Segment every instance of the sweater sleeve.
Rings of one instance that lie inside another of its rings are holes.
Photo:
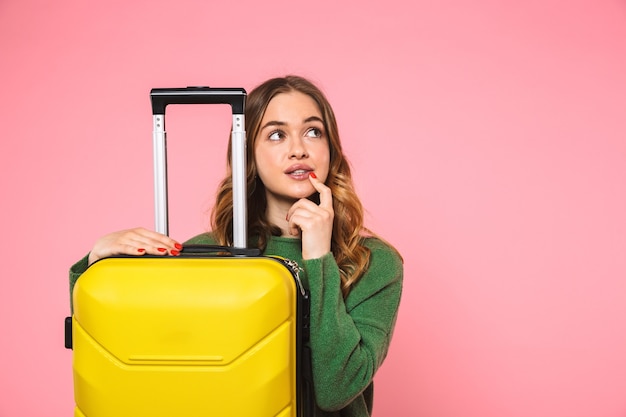
[[[87,270],[88,266],[88,259],[89,253],[80,260],[70,267],[69,274],[69,284],[70,306],[72,313],[73,311],[73,296],[72,298],[73,289],[79,277]]]
[[[351,402],[371,384],[375,373],[382,363],[387,353],[396,320],[402,288],[403,270],[401,259],[393,249],[377,239],[368,239],[371,252],[370,266],[351,291],[345,301],[341,293],[339,269],[332,255],[328,254],[321,258],[303,261],[310,292],[310,338],[313,379],[317,405],[327,411],[339,410]]]

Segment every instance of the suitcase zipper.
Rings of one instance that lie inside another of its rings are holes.
[[[298,283],[299,289],[303,297],[306,297],[306,292],[302,284],[300,276],[300,272],[304,270],[302,269],[296,261],[278,256],[270,256],[273,258],[278,260],[286,266],[291,271],[295,278]]]

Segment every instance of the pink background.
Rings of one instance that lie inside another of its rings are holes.
[[[0,101],[2,217],[0,299],[0,417],[56,417],[73,415],[71,352],[63,348],[63,319],[69,312],[67,270],[103,233],[136,225],[152,226],[151,116],[148,95],[150,88],[195,85],[251,87],[270,76],[298,73],[317,81],[335,106],[345,147],[353,165],[357,187],[368,210],[368,224],[398,247],[406,259],[405,290],[395,337],[388,359],[377,376],[376,416],[446,417],[626,417],[626,3],[620,0],[440,1],[277,1],[85,1],[1,0],[0,5]],[[171,110],[172,235],[180,240],[202,231],[217,179],[222,176],[228,111],[175,107]]]

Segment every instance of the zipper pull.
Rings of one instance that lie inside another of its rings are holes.
[[[296,280],[301,293],[303,297],[306,297],[307,295],[301,280],[300,276],[300,272],[305,270],[303,270],[296,261],[289,259],[277,256],[272,256],[276,259],[281,261],[284,265],[290,269]]]

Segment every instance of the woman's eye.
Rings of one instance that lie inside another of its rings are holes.
[[[268,140],[278,140],[282,139],[282,133],[279,131],[275,131],[271,133],[268,138],[270,139]]]
[[[316,128],[311,128],[306,133],[306,135],[307,137],[311,137],[318,138],[322,136],[322,132],[320,129]]]

